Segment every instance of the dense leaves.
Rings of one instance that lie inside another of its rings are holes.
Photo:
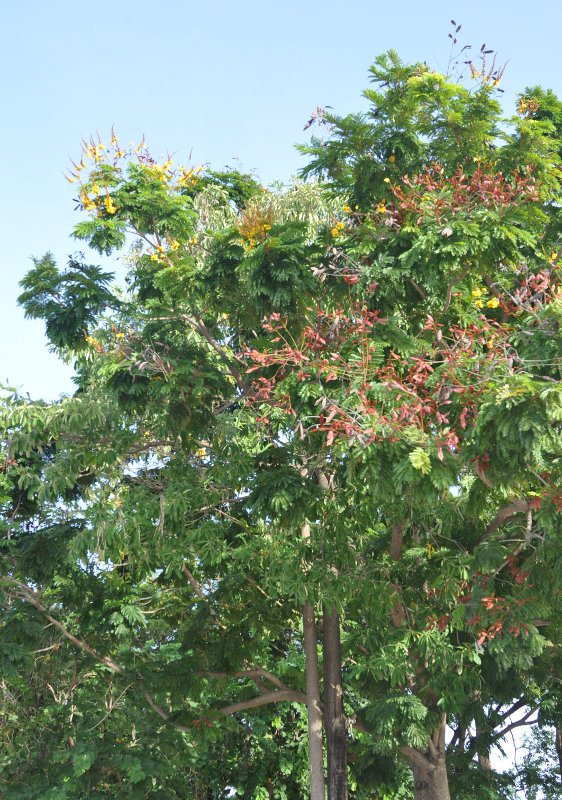
[[[501,70],[472,67],[472,88],[388,53],[372,67],[371,111],[365,116],[320,116],[329,136],[311,141],[306,174],[322,181],[271,191],[236,173],[216,173],[152,159],[144,143],[128,151],[92,139],[69,176],[85,216],[74,234],[102,254],[130,245],[127,291],[117,290],[100,268],[75,260],[62,272],[48,255],[25,277],[21,301],[29,316],[43,317],[52,343],[76,363],[77,393],[49,406],[11,395],[3,403],[2,539],[0,585],[4,592],[0,643],[8,797],[169,797],[226,797],[230,787],[256,800],[302,796],[307,789],[306,686],[301,607],[313,606],[321,634],[334,608],[341,619],[343,697],[351,795],[357,798],[412,796],[424,783],[441,774],[438,798],[448,798],[446,764],[454,797],[507,798],[516,778],[499,779],[487,768],[490,749],[510,731],[516,713],[550,726],[561,722],[557,682],[561,456],[559,159],[558,100],[536,88],[522,95],[518,116],[504,122],[496,95]],[[26,746],[12,723],[20,716],[27,720]],[[455,731],[445,749],[445,722]]]

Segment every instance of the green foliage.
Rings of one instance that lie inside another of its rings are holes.
[[[116,307],[117,301],[108,288],[113,277],[112,273],[103,273],[99,267],[85,264],[77,258],[70,258],[66,271],[59,272],[54,261],[52,254],[48,253],[41,259],[34,259],[34,268],[28,272],[20,284],[24,290],[17,300],[23,306],[26,317],[44,319],[47,338],[51,341],[54,347],[79,349],[85,345],[84,338],[93,323],[108,306]]]
[[[495,92],[498,73],[484,75],[472,90],[420,65],[407,66],[391,51],[374,63],[368,115],[327,118],[330,136],[305,148],[311,159],[305,173],[324,182],[266,190],[246,175],[198,170],[154,161],[143,144],[129,153],[91,141],[75,171],[84,219],[74,233],[101,254],[121,250],[130,236],[128,290],[119,294],[99,268],[73,261],[65,273],[46,255],[23,280],[21,302],[28,316],[44,318],[51,343],[77,364],[77,393],[48,406],[11,395],[2,402],[1,623],[3,769],[7,798],[227,796],[230,787],[251,800],[305,796],[308,786],[302,604],[337,608],[342,618],[343,675],[346,712],[361,724],[350,744],[350,786],[356,799],[410,797],[411,781],[403,755],[424,758],[445,713],[456,737],[450,750],[451,784],[458,797],[508,798],[516,777],[490,779],[474,760],[505,736],[505,714],[522,699],[551,723],[558,719],[559,699],[555,679],[558,636],[561,441],[558,100],[541,90],[529,90],[519,118],[504,122]]]

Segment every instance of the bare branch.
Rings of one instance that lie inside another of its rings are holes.
[[[209,602],[207,595],[203,591],[200,584],[199,584],[185,564],[183,565],[181,572],[185,576],[189,582],[197,596],[208,604]],[[221,622],[215,610],[211,606],[209,609],[214,625],[215,624],[225,632],[228,627]]]
[[[502,737],[507,733],[515,728],[520,726],[527,725],[535,724],[537,721],[537,719],[528,721],[531,716],[537,710],[536,707],[532,707],[523,717],[516,721],[510,724],[500,731],[495,734],[493,738],[496,740]]]
[[[155,702],[150,691],[145,691],[145,696],[153,710],[166,722],[170,722],[177,729],[186,732],[191,732],[194,726],[186,725],[170,720],[171,715]]]
[[[407,280],[420,295],[424,300],[425,300],[427,296],[425,291],[414,281],[411,277],[407,276]]]
[[[475,469],[474,471],[483,483],[491,489],[493,489],[494,485],[490,479],[486,476],[483,470],[481,470]]]
[[[281,681],[275,676],[259,668],[240,670],[232,673],[224,672],[197,671],[193,674],[203,677],[232,679],[233,678],[247,678],[252,679],[256,678],[269,681],[280,689],[285,690],[289,690],[289,687]]]
[[[306,704],[307,698],[305,693],[288,689],[268,693],[254,698],[225,706],[219,709],[220,713],[227,715],[233,714],[248,709],[257,707],[271,703],[282,702],[294,702]]]
[[[230,373],[235,380],[240,389],[248,396],[253,396],[255,393],[246,383],[242,374],[238,368],[234,365],[224,349],[215,339],[205,324],[200,313],[194,310],[195,323],[184,315],[184,319],[196,329],[218,354],[227,367]]]
[[[518,498],[498,511],[493,521],[488,525],[483,534],[478,540],[476,544],[478,544],[488,535],[498,530],[505,522],[518,513],[527,513],[530,507],[527,501],[522,498]]]
[[[273,600],[269,594],[247,574],[246,573],[246,578],[249,582],[251,584],[264,596],[268,599],[273,601],[277,605],[280,607],[283,607],[283,604],[277,599]]]
[[[124,696],[131,687],[134,686],[134,683],[129,683],[114,702],[112,700],[110,707],[108,711],[102,718],[99,722],[89,729],[87,729],[87,732],[90,732],[101,725],[112,713],[114,709],[119,702]]]
[[[19,581],[5,577],[1,577],[0,582],[6,582],[18,587],[21,593],[20,598],[34,607],[71,642],[90,655],[99,662],[104,664],[116,673],[123,673],[124,671],[120,665],[107,656],[103,656],[85,642],[72,634],[56,619],[49,613],[46,607],[42,605],[36,593],[31,590],[27,585]]]
[[[521,698],[510,706],[499,718],[500,722],[504,720],[510,716],[518,710],[526,705],[527,705],[527,699]]]
[[[450,304],[452,295],[452,291],[453,287],[463,279],[467,273],[470,266],[470,264],[468,264],[459,275],[454,277],[449,283],[447,288],[446,299],[445,303],[441,312],[442,314],[446,312]]]

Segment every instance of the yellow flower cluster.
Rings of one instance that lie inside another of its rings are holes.
[[[331,229],[331,233],[334,238],[338,237],[338,236],[342,235],[345,227],[344,223],[340,221],[336,223],[334,227]]]
[[[535,98],[530,98],[526,99],[524,96],[520,96],[518,100],[518,105],[517,110],[520,115],[525,115],[527,118],[538,111],[540,105],[539,101]]]
[[[484,287],[482,288],[476,287],[471,293],[476,308],[482,309],[485,305],[489,308],[497,308],[499,305],[499,301],[497,297],[493,297],[486,301],[484,296],[488,294],[488,289]]]
[[[100,164],[105,163],[116,167],[118,161],[124,157],[136,156],[140,164],[144,166],[148,174],[158,179],[163,186],[169,187],[171,191],[176,191],[186,186],[195,186],[205,166],[187,168],[181,165],[174,170],[172,160],[169,156],[160,163],[150,157],[144,139],[137,147],[131,140],[130,147],[126,151],[120,147],[118,138],[112,129],[110,145],[107,149],[100,138],[91,137],[89,141],[83,140],[81,157],[78,163],[72,162],[72,170],[65,177],[71,183],[78,181],[80,185],[80,201],[87,212],[103,217],[105,213],[113,215],[118,211],[114,198],[110,195],[108,186],[102,178],[102,187],[98,183],[102,174]],[[90,171],[89,177],[83,180],[81,173]],[[102,198],[103,189],[106,196]]]
[[[104,200],[104,205],[106,210],[108,214],[115,214],[117,209],[113,202],[112,197],[108,194],[107,194]]]
[[[489,83],[493,87],[497,87],[500,83],[505,67],[499,70],[495,70],[495,57],[490,71],[486,71],[486,60],[484,56],[481,71],[478,71],[471,62],[468,61],[471,72],[471,79],[481,78],[484,83]]]
[[[265,240],[272,226],[273,214],[271,207],[265,210],[257,204],[252,204],[247,206],[235,224],[236,228],[242,237],[242,242],[246,251],[254,249],[257,245]]]
[[[83,188],[80,194],[80,199],[82,204],[86,211],[91,211],[96,209],[97,207],[95,202],[91,200],[88,194]]]
[[[180,175],[178,179],[178,186],[182,187],[187,185],[192,187],[196,185],[197,181],[199,180],[199,176],[201,172],[204,168],[203,166],[198,167],[197,169],[193,168],[186,168],[180,165],[179,170]]]
[[[156,252],[152,252],[150,256],[150,260],[153,261],[160,261],[161,257],[165,255],[165,253],[164,249],[161,245],[157,245]]]
[[[386,204],[384,200],[383,200],[378,203],[377,208],[377,212],[381,214],[386,212]]]
[[[103,216],[103,208],[109,214],[116,214],[117,208],[113,199],[110,195],[108,185],[102,187],[105,191],[105,197],[100,201],[100,187],[91,173],[89,184],[82,181],[81,172],[88,167],[88,161],[92,159],[95,165],[108,160],[110,153],[100,139],[96,141],[92,137],[88,143],[83,139],[82,148],[82,155],[79,163],[72,162],[74,169],[66,178],[71,184],[78,180],[80,184],[80,200],[85,210],[89,212],[94,212],[99,216]],[[116,148],[117,138],[112,130],[111,146],[110,150]],[[118,157],[124,153],[117,149],[114,153],[114,157]]]
[[[166,161],[161,164],[155,162],[152,166],[150,170],[160,182],[164,184],[168,183],[169,178],[172,174],[171,168],[172,164],[172,159],[168,157]]]

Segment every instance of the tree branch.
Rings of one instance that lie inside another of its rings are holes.
[[[409,760],[414,762],[418,764],[422,769],[426,770],[431,769],[435,769],[435,765],[425,756],[419,751],[413,748],[406,746],[402,746],[404,747],[399,748],[400,752],[406,756]]]
[[[229,715],[248,709],[257,707],[271,703],[282,702],[294,702],[306,704],[307,698],[305,693],[288,689],[278,691],[270,692],[254,698],[225,706],[219,709],[220,713],[224,715]]]
[[[493,739],[496,740],[502,737],[507,733],[513,729],[520,726],[525,725],[535,724],[538,720],[527,721],[537,709],[535,706],[520,719],[510,724],[500,731],[493,735]]]
[[[526,513],[529,511],[530,507],[527,501],[522,498],[518,498],[511,503],[499,510],[491,523],[486,528],[484,532],[475,543],[473,547],[474,547],[481,543],[488,535],[498,530],[505,522],[518,513]]]
[[[187,579],[196,595],[201,599],[204,600],[208,606],[209,602],[208,598],[203,591],[200,585],[185,564],[183,565],[181,572]],[[224,631],[227,631],[227,626],[222,623],[214,609],[209,606],[209,611],[212,618],[212,622]]]
[[[239,670],[233,673],[223,672],[197,671],[193,674],[203,677],[232,679],[233,678],[247,678],[251,679],[258,678],[269,681],[283,691],[291,689],[275,676],[259,668],[255,668],[253,669]]]
[[[425,291],[411,278],[411,277],[407,276],[406,277],[408,281],[418,293],[419,293],[423,300],[425,300],[427,296]]]
[[[145,691],[144,693],[147,700],[153,709],[165,722],[169,722],[177,729],[186,732],[191,732],[194,726],[190,725],[186,725],[170,720],[171,715],[155,702],[150,691]]]
[[[27,585],[19,581],[5,577],[1,577],[0,582],[6,582],[18,587],[21,593],[20,598],[34,607],[71,642],[90,655],[99,662],[104,664],[116,673],[123,673],[124,669],[119,664],[109,657],[100,655],[97,651],[85,642],[72,634],[56,619],[49,613],[47,609],[40,601],[36,593],[31,590]]]
[[[499,717],[499,721],[501,722],[510,716],[518,710],[526,705],[527,703],[526,699],[522,698],[517,701]]]
[[[253,396],[255,393],[246,383],[242,374],[232,362],[225,351],[213,336],[203,321],[201,314],[194,310],[193,314],[195,318],[195,324],[188,316],[183,315],[184,320],[188,322],[202,335],[220,357],[227,367],[239,387],[246,396]]]
[[[465,276],[469,270],[470,264],[468,264],[462,271],[459,275],[453,278],[449,283],[447,288],[446,299],[444,306],[440,313],[444,314],[446,312],[450,304],[452,295],[452,290],[455,284],[460,282]]]

